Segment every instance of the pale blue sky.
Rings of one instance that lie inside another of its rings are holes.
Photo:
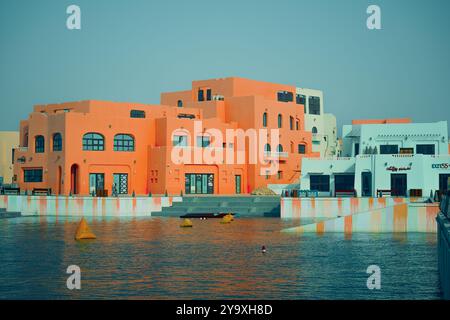
[[[89,99],[151,103],[159,103],[160,92],[188,89],[192,80],[236,76],[324,90],[326,111],[336,114],[339,128],[354,118],[412,117],[417,122],[450,120],[450,109],[447,95],[450,85],[450,0],[276,0],[195,0],[191,1],[113,0],[38,0],[0,0],[0,130],[17,130],[20,119],[25,119],[35,104],[53,103]],[[366,28],[366,9],[369,4],[378,4],[382,11],[382,30],[372,32]],[[66,28],[66,7],[71,4],[80,5],[82,13],[82,31],[71,31]]]

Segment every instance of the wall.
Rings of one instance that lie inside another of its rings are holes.
[[[3,179],[3,184],[8,184],[12,182],[13,173],[12,154],[12,149],[18,147],[19,143],[19,132],[5,131],[0,133],[0,175]]]
[[[439,210],[438,204],[412,203],[408,203],[400,200],[397,204],[394,197],[394,204],[388,205],[378,208],[374,208],[369,211],[362,212],[358,212],[340,217],[292,228],[285,229],[284,232],[295,233],[310,233],[339,232],[350,234],[356,232],[385,233],[386,232],[420,232],[435,233],[437,229],[435,218]]]
[[[401,203],[405,203],[410,200],[406,198],[357,198],[346,197],[342,198],[281,198],[281,218],[288,219],[313,218],[332,218],[350,215],[361,212],[366,212],[371,210],[383,208]]]
[[[438,264],[440,283],[443,294],[444,299],[450,300],[450,220],[441,213],[440,212],[436,219],[438,228]]]
[[[0,208],[4,208],[10,212],[20,212],[26,216],[32,215],[43,216],[51,215],[62,216],[114,216],[118,217],[133,216],[151,216],[153,212],[159,212],[164,207],[172,206],[172,202],[178,202],[182,201],[182,197],[131,197],[109,198],[85,197],[49,196],[22,196],[0,195]]]

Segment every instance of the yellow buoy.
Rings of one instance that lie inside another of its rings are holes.
[[[96,237],[90,229],[84,217],[83,217],[80,222],[77,229],[75,237],[75,240],[81,240],[92,239],[96,239]]]
[[[230,217],[231,221],[234,221],[234,216],[230,213],[227,215]]]
[[[221,222],[223,224],[227,224],[232,222],[233,220],[233,216],[230,214],[226,214],[228,215],[223,216],[223,218]]]
[[[189,219],[184,219],[183,223],[179,226],[183,228],[189,227],[193,227],[193,224],[191,220]]]

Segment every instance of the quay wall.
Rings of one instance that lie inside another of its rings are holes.
[[[162,208],[172,206],[173,202],[183,201],[181,197],[110,197],[104,198],[96,197],[66,196],[50,196],[0,195],[0,208],[4,208],[8,212],[19,212],[24,216],[42,215],[67,216],[113,216],[117,217],[136,216],[150,216],[155,212],[160,212]]]
[[[346,197],[336,198],[281,198],[280,209],[280,214],[281,218],[291,219],[312,218],[336,218],[342,216],[352,215],[357,213],[380,209],[398,204],[412,202],[421,201],[421,198],[411,198],[389,197],[378,198],[366,197],[362,198]]]
[[[301,226],[285,229],[284,232],[299,233],[311,233],[340,232],[349,234],[359,232],[377,233],[398,232],[418,232],[437,233],[436,216],[439,211],[439,206],[435,203],[431,204],[423,203],[409,203],[405,201],[381,208],[373,208],[368,211],[359,213],[343,215],[343,216]]]
[[[450,300],[450,219],[445,216],[440,212],[436,218],[438,229],[437,237],[438,239],[438,265],[440,285],[444,300]]]

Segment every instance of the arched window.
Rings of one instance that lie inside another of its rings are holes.
[[[306,145],[304,144],[298,144],[298,153],[301,154],[306,154]]]
[[[294,119],[291,115],[290,117],[290,122],[289,120],[290,124],[290,130],[294,130]]]
[[[319,133],[318,132],[317,128],[315,127],[312,128],[312,133],[315,134]]]
[[[266,144],[264,148],[264,151],[267,152],[271,152],[271,148],[270,144]]]
[[[283,147],[280,143],[277,147],[277,152],[280,152],[278,153],[283,152]]]
[[[266,111],[263,115],[263,121],[262,119],[263,123],[263,127],[267,127],[267,113]]]
[[[182,100],[178,100],[177,102],[177,106],[181,108],[182,106],[183,108],[183,101]]]
[[[62,151],[62,135],[59,133],[55,133],[53,136],[53,151]]]
[[[114,151],[120,151],[131,152],[135,150],[135,142],[133,136],[132,136],[128,134],[116,134],[114,138]]]
[[[39,135],[35,137],[35,152],[38,153],[44,153],[45,151],[45,140],[43,136],[41,135]]]
[[[282,128],[282,116],[280,113],[278,116],[278,128]]]
[[[104,149],[104,136],[98,133],[88,133],[83,136],[83,150],[88,151],[103,151]]]

